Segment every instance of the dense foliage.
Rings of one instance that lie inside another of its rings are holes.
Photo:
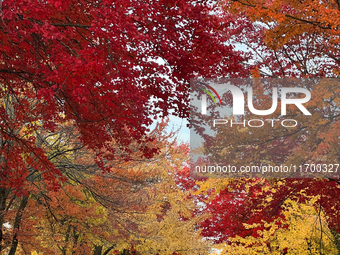
[[[188,145],[174,141],[173,132],[167,132],[166,117],[172,114],[188,119],[190,79],[200,77],[229,77],[314,78],[339,76],[340,4],[334,0],[319,1],[261,0],[189,1],[153,0],[141,1],[31,0],[3,0],[0,9],[0,254],[86,254],[101,255],[124,254],[240,254],[340,254],[340,183],[338,178],[309,179],[260,179],[192,179],[189,170]],[[254,132],[247,129],[220,130],[217,146],[225,146],[227,136],[229,153],[222,156],[234,165],[267,162],[304,164],[309,161],[339,163],[340,142],[339,99],[340,88],[337,83],[319,83],[314,100],[308,106],[314,113],[308,125],[299,127],[291,133],[281,129],[259,129]],[[256,88],[264,102],[263,87]],[[160,120],[158,125],[150,131],[153,120]],[[304,116],[294,113],[297,119],[302,120]]]

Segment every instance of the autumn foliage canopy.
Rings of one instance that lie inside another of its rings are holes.
[[[189,146],[176,141],[174,131],[169,131],[167,117],[173,115],[189,119],[189,86],[191,78],[209,77],[256,78],[338,78],[340,70],[340,1],[240,0],[210,1],[132,0],[110,1],[64,0],[5,0],[0,2],[0,244],[0,254],[91,254],[95,255],[124,254],[212,254],[216,252],[231,254],[338,254],[340,250],[340,183],[338,178],[308,179],[221,179],[191,178],[189,170]],[[230,151],[226,157],[232,164],[267,162],[303,162],[327,159],[339,164],[340,142],[339,100],[340,88],[336,83],[319,84],[315,102],[308,107],[322,109],[314,114],[314,123],[293,132],[276,133],[271,130],[258,130],[252,134],[253,140],[245,139],[250,130],[225,130],[218,134],[230,140],[219,139],[220,146],[228,144]],[[158,122],[157,127],[151,127],[154,121]]]

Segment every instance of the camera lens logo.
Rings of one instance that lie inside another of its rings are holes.
[[[207,84],[206,84],[199,82],[198,83],[203,85],[215,93],[215,94],[219,100],[221,106],[223,105],[220,97],[216,90]],[[203,94],[202,97],[202,114],[206,114],[206,94]],[[217,105],[216,101],[212,93],[210,92],[206,89],[200,87],[197,89],[199,89],[205,92],[211,97],[217,107]]]

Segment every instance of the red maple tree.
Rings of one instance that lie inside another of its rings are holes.
[[[59,123],[71,122],[79,130],[81,142],[89,148],[99,150],[107,142],[114,140],[125,149],[133,141],[140,141],[148,130],[147,128],[157,116],[167,116],[171,110],[177,115],[183,117],[188,115],[188,86],[190,77],[202,75],[232,74],[236,75],[243,70],[240,64],[241,56],[235,52],[232,46],[224,44],[231,34],[226,30],[232,19],[225,17],[219,17],[211,14],[215,7],[206,2],[184,1],[114,1],[106,0],[97,2],[66,0],[68,1],[32,1],[24,0],[10,1],[4,0],[1,7],[0,34],[0,94],[1,102],[0,107],[1,171],[0,186],[18,189],[24,185],[31,167],[43,173],[45,179],[51,183],[51,187],[58,187],[56,176],[62,177],[60,171],[52,164],[39,145],[39,129],[55,132]],[[151,157],[158,150],[145,147],[141,147],[144,156]],[[216,32],[221,29],[225,30],[224,34]],[[111,148],[112,158],[116,149]]]

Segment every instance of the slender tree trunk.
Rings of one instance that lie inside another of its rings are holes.
[[[28,196],[24,196],[21,201],[20,205],[17,212],[13,227],[14,234],[12,240],[11,248],[8,254],[9,255],[15,255],[17,249],[18,243],[18,238],[17,233],[19,230],[20,224],[22,219],[23,211],[27,205],[28,201]]]
[[[93,255],[106,255],[116,246],[114,245],[113,245],[110,247],[103,253],[103,246],[95,246],[95,247]]]
[[[78,231],[77,230],[74,226],[72,227],[73,231],[73,237],[74,241],[73,246],[73,250],[72,254],[76,254],[76,248],[80,234],[76,232]]]
[[[95,246],[93,255],[102,255],[102,250],[103,246]]]
[[[66,232],[65,240],[65,244],[63,248],[61,249],[62,253],[62,255],[66,255],[67,247],[70,236],[71,226],[69,223],[71,222],[66,223],[69,224]]]
[[[4,217],[6,206],[6,199],[7,201],[8,194],[7,190],[4,188],[0,188],[0,252],[2,251],[3,247],[2,248],[3,236],[3,231]]]
[[[0,187],[0,252],[5,248],[2,246],[4,235],[3,237],[4,217],[6,210],[6,201],[9,195],[10,190],[2,187]],[[15,111],[12,103],[13,101],[13,97],[9,94],[2,98],[0,98],[0,103],[3,103],[5,108],[6,113],[8,116],[9,120],[11,119],[15,119]],[[13,144],[13,141],[5,141],[3,137],[0,137],[0,146],[2,147],[7,143],[10,148]],[[4,163],[6,160],[5,156],[2,153],[0,156],[0,163]],[[10,134],[14,134],[20,131],[12,130],[9,127],[7,131]],[[1,169],[0,171],[2,171],[5,169]],[[2,1],[0,0],[0,1],[2,5]]]
[[[116,246],[114,245],[110,247],[102,254],[105,255],[106,255]]]

